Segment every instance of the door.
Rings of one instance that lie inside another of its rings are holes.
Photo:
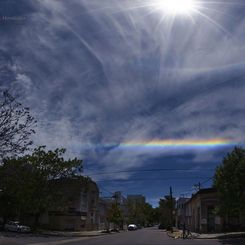
[[[214,208],[213,206],[209,206],[208,208],[207,206],[207,231],[210,232],[214,232],[215,230],[215,217]]]

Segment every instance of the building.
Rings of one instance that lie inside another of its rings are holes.
[[[142,195],[128,195],[127,198],[127,202],[134,204],[145,204],[145,197]]]
[[[95,230],[99,228],[99,190],[95,182],[94,182],[89,178],[80,176],[78,177],[57,179],[52,181],[51,185],[58,191],[62,194],[62,199],[59,204],[54,208],[50,208],[46,213],[41,216],[40,220],[40,224],[50,229],[57,230],[68,230],[72,231],[87,230]]]
[[[184,228],[183,227],[185,220],[185,204],[189,199],[190,198],[186,198],[182,197],[178,199],[175,204],[175,209],[176,211],[175,216],[176,220],[175,221],[176,227],[180,228]]]
[[[185,217],[184,221],[187,229],[189,229],[192,231],[203,233],[214,232],[220,232],[222,229],[222,221],[219,216],[215,214],[215,210],[219,202],[217,192],[214,188],[208,188],[200,190],[196,193],[188,200],[183,204],[183,208],[179,209],[181,212],[185,213]]]
[[[114,199],[110,197],[106,198],[101,198],[103,197],[99,198],[99,229],[102,230],[108,230],[113,229],[113,224],[108,221],[108,213],[112,203],[114,202]]]
[[[127,200],[122,194],[119,190],[118,192],[115,192],[112,197],[100,198],[99,205],[99,228],[102,230],[108,230],[118,228],[122,229],[126,229],[127,228],[126,221],[128,213],[127,206]],[[115,224],[111,223],[108,222],[108,214],[111,207],[113,203],[117,203],[121,211],[123,216],[123,220],[121,225],[119,227],[115,227]]]
[[[120,191],[116,191],[118,192],[115,192],[114,196],[115,200],[119,206],[121,210],[123,218],[122,225],[121,223],[120,229],[127,229],[128,215],[128,209],[127,202],[127,198],[124,197]]]

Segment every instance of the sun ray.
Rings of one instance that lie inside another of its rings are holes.
[[[200,11],[196,10],[197,13],[209,22],[215,26],[219,29],[226,33],[226,34],[231,35],[231,33],[220,24],[207,15],[203,13]]]
[[[167,14],[174,15],[187,15],[195,10],[198,6],[198,1],[194,0],[154,0],[153,3],[155,6],[155,8],[163,11]]]
[[[174,19],[181,15],[186,17],[195,23],[194,15],[198,15],[220,30],[230,35],[230,32],[226,29],[219,23],[212,18],[206,13],[204,13],[209,11],[217,13],[228,16],[226,13],[216,8],[218,6],[222,7],[225,3],[225,5],[233,4],[237,5],[239,4],[244,5],[245,3],[241,3],[232,1],[227,2],[219,1],[213,1],[191,0],[146,0],[140,4],[136,4],[132,9],[142,8],[146,8],[150,10],[148,15],[158,12],[162,12],[162,16],[155,29],[159,29],[159,26],[164,22],[169,22],[174,16]]]

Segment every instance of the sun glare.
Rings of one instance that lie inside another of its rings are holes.
[[[198,7],[198,4],[196,0],[154,0],[153,6],[154,5],[158,10],[162,10],[168,14],[175,15],[188,15],[195,11]]]

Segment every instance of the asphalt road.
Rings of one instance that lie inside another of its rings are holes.
[[[175,239],[169,238],[165,232],[154,228],[141,229],[143,230],[127,232],[122,232],[117,234],[113,234],[96,237],[85,238],[85,237],[68,238],[54,237],[37,237],[29,235],[16,235],[13,233],[5,235],[0,235],[0,245],[64,245],[69,245],[67,244],[76,245],[139,245],[245,245],[245,239],[239,239],[211,240],[189,240]]]

